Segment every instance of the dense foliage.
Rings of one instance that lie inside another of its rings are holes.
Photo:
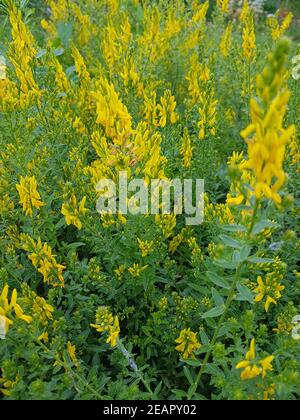
[[[216,1],[60,0],[35,1],[1,0],[0,22],[0,399],[22,399],[296,399],[300,397],[300,339],[299,265],[300,245],[299,98],[300,74],[299,13],[292,2],[281,2],[288,7],[275,11],[280,2]],[[126,171],[129,178],[205,179],[205,221],[199,226],[185,226],[185,215],[99,215],[96,210],[97,182],[103,178],[117,179],[119,171]]]

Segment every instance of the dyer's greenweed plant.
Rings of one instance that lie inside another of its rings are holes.
[[[256,11],[254,2],[207,1],[69,0],[49,0],[45,2],[2,0],[0,12],[0,399],[189,399],[250,400],[299,399],[300,393],[299,288],[300,284],[299,197],[299,52],[294,42],[283,35],[293,35],[297,22],[289,11],[267,16]],[[167,208],[156,202],[155,212],[150,211],[151,199],[160,197],[159,185],[166,191]],[[187,186],[189,211],[184,214],[177,197],[183,198]],[[204,192],[185,183],[205,180]],[[119,183],[120,173],[127,179],[125,191]],[[203,203],[204,219],[198,215],[199,202]],[[188,223],[188,217],[199,216],[197,223]],[[149,206],[140,212],[143,199]]]

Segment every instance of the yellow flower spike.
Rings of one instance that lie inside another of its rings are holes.
[[[77,199],[75,195],[74,196],[73,194],[68,202],[63,204],[62,207],[61,212],[65,217],[67,225],[73,225],[79,230],[81,230],[83,226],[81,221],[80,216],[84,216],[88,211],[89,210],[85,208],[86,198],[85,196],[78,205]]]
[[[250,361],[255,359],[255,339],[252,339],[250,345],[250,349],[247,353],[246,356],[246,360]]]
[[[96,329],[98,333],[108,332],[109,335],[106,341],[106,343],[111,345],[111,347],[115,347],[117,345],[117,341],[119,336],[120,330],[119,320],[117,316],[114,317],[110,312],[108,307],[103,306],[98,308],[96,314],[96,324],[91,324],[92,327]]]
[[[278,282],[282,279],[275,273],[268,273],[266,277],[266,281],[264,282],[261,276],[258,276],[257,281],[257,286],[254,291],[257,295],[255,298],[255,302],[260,302],[265,299],[264,307],[266,312],[268,312],[271,304],[277,305],[277,300],[281,299],[281,292],[286,288]]]
[[[223,35],[221,39],[220,46],[220,50],[223,57],[228,57],[230,50],[232,38],[232,23],[230,22],[227,26],[224,34]]]
[[[229,0],[217,0],[217,4],[222,13],[226,14],[229,13]]]
[[[253,379],[261,375],[265,379],[267,372],[273,370],[272,363],[274,359],[274,356],[269,356],[264,359],[260,360],[257,363],[256,358],[255,343],[255,339],[251,339],[250,348],[246,355],[245,360],[240,362],[236,365],[236,369],[243,369],[241,376],[241,380],[248,380]]]
[[[143,267],[138,264],[133,264],[133,266],[128,268],[128,272],[135,278],[139,278],[143,271],[145,271],[148,267],[148,265],[143,266]]]
[[[264,379],[268,371],[273,371],[272,362],[274,361],[275,357],[273,356],[269,356],[267,357],[259,362],[259,363],[262,367],[263,371],[262,372],[262,376]]]
[[[10,302],[9,304],[8,297],[9,289],[8,285],[5,285],[2,290],[0,297],[0,338],[4,339],[6,336],[11,325],[13,325],[14,320],[10,318],[14,315],[12,314],[13,310],[16,316],[16,317],[28,323],[32,323],[32,317],[24,314],[24,312],[21,307],[17,302],[17,293],[16,289],[13,290]]]
[[[115,317],[113,325],[110,325],[109,328],[108,333],[109,331],[109,336],[107,340],[106,339],[106,343],[111,345],[111,347],[115,347],[117,344],[117,340],[119,336],[120,330],[119,321],[118,317]]]
[[[180,155],[182,156],[183,160],[183,166],[188,169],[191,165],[191,161],[193,156],[193,148],[190,137],[188,131],[188,130],[185,126],[182,139],[182,143],[180,149]]]
[[[283,164],[285,153],[285,147],[289,140],[294,135],[295,129],[293,125],[286,129],[283,127],[283,123],[290,95],[288,88],[284,86],[285,72],[285,65],[289,48],[289,40],[283,40],[279,42],[275,52],[269,55],[268,60],[268,64],[263,71],[257,78],[257,98],[250,99],[250,109],[251,123],[241,134],[248,146],[248,160],[244,166],[244,170],[249,171],[252,177],[250,185],[257,199],[266,198],[271,200],[278,206],[281,202],[281,198],[279,192],[283,185],[286,179],[283,168]],[[249,188],[249,199],[251,192]]]
[[[153,252],[154,242],[152,241],[142,241],[142,240],[138,238],[137,240],[138,244],[142,257],[145,257],[149,255]]]
[[[44,341],[42,342],[47,343],[49,340],[49,336],[47,332],[43,332],[38,338],[39,341]]]
[[[16,184],[16,188],[19,193],[20,199],[20,203],[23,207],[23,211],[25,212],[26,216],[33,216],[33,209],[39,209],[45,205],[41,200],[41,196],[37,190],[37,183],[35,177],[30,177],[26,176],[26,177],[21,176],[20,180],[20,184]]]
[[[30,253],[28,257],[34,266],[43,276],[44,282],[50,284],[54,287],[59,286],[64,288],[64,283],[63,272],[66,267],[62,265],[57,263],[55,256],[52,252],[52,248],[46,243],[42,243],[40,237],[37,242],[32,239],[29,235],[23,235],[21,239],[21,243],[22,249]]]
[[[243,23],[245,23],[247,19],[249,14],[251,11],[250,7],[249,2],[248,0],[244,0],[243,5],[240,16],[239,15],[239,20]]]
[[[76,355],[76,346],[74,345],[69,341],[67,343],[67,351],[71,360],[74,362],[77,360]]]
[[[197,339],[197,335],[189,328],[188,329],[184,329],[181,331],[179,337],[174,341],[179,345],[175,348],[178,352],[182,353],[182,358],[185,359],[195,359],[195,354],[193,353],[201,347],[201,345]]]
[[[253,62],[256,56],[256,39],[255,32],[253,15],[252,14],[248,14],[243,31],[243,43],[242,47],[243,49],[243,55],[247,63],[249,64]]]

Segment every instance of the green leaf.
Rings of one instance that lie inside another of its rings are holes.
[[[69,47],[71,38],[72,38],[73,26],[72,22],[64,22],[60,21],[57,25],[57,32],[63,46],[67,48]]]
[[[194,367],[198,367],[201,366],[202,362],[198,360],[190,359],[180,359],[181,362],[186,363],[186,364]]]
[[[244,232],[246,231],[246,227],[242,225],[232,224],[234,225],[225,225],[221,226],[222,230],[229,232]]]
[[[242,301],[247,301],[251,304],[253,304],[253,294],[248,287],[240,283],[238,283],[237,286],[238,292],[239,290],[239,295],[237,296],[237,300]]]
[[[251,257],[249,257],[248,260],[249,262],[257,264],[266,263],[274,263],[274,260],[269,258],[261,258],[253,256]]]
[[[251,252],[251,247],[248,245],[243,245],[241,249],[239,250],[235,250],[232,257],[232,261],[235,266],[236,267],[243,262],[246,261]]]
[[[205,331],[203,330],[200,331],[200,335],[201,343],[204,345],[200,348],[202,348],[209,344],[209,339]]]
[[[196,350],[195,354],[198,355],[202,354],[207,353],[210,349],[211,348],[209,344],[205,344],[207,345],[203,345],[197,350]]]
[[[186,366],[184,366],[183,369],[185,375],[190,385],[194,384],[194,380],[188,367]],[[185,362],[187,361],[183,360],[184,363],[187,363]]]
[[[220,260],[214,261],[213,260],[213,264],[217,266],[225,269],[234,270],[236,269],[237,265],[234,261],[235,260],[229,261],[221,259]]]
[[[193,385],[192,383],[188,391],[188,399],[192,399],[192,398],[194,395],[197,389],[197,383],[193,383]]]
[[[240,249],[242,245],[239,241],[229,236],[225,235],[220,235],[219,237],[223,243],[227,246],[232,247],[230,248]]]
[[[216,306],[220,306],[224,305],[224,300],[223,298],[218,291],[214,288],[211,289],[212,295],[213,300],[216,305]]]
[[[216,285],[222,288],[228,289],[229,291],[230,287],[229,283],[214,272],[207,271],[206,275],[210,281],[211,281]]]
[[[268,220],[262,220],[260,221],[254,225],[252,232],[255,235],[259,234],[259,233],[268,228],[278,228],[279,226],[280,225],[276,223]]]
[[[249,245],[245,245],[241,248],[240,253],[240,260],[241,262],[246,261],[250,254],[252,249]]]
[[[212,318],[218,317],[223,314],[225,310],[225,306],[223,305],[219,307],[216,307],[208,311],[202,315],[202,317],[203,319]]]

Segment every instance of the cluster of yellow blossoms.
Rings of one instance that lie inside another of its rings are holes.
[[[64,287],[63,271],[66,267],[60,264],[56,261],[55,255],[52,254],[52,250],[50,246],[46,243],[42,243],[40,237],[37,242],[28,235],[22,233],[21,238],[22,249],[30,253],[28,257],[32,263],[38,270],[43,276],[44,282],[50,284],[55,287],[56,286]]]
[[[36,50],[34,37],[30,32],[22,19],[21,11],[17,9],[14,4],[10,9],[9,15],[12,31],[12,42],[10,46],[9,58],[15,69],[16,75],[20,83],[20,106],[23,108],[29,105],[33,101],[40,98],[41,93],[35,80],[31,65],[31,64],[35,59],[37,51]]]
[[[194,146],[193,148],[191,140],[188,130],[185,126],[182,138],[182,142],[180,150],[180,155],[182,156],[183,160],[183,165],[185,168],[189,168],[191,164],[191,161],[193,156],[193,152]]]
[[[16,187],[19,193],[20,199],[20,203],[23,207],[23,210],[27,216],[33,216],[33,209],[39,209],[45,205],[41,200],[41,196],[37,190],[37,184],[36,180],[34,176],[30,177],[26,176],[20,178],[20,184],[17,184]]]
[[[277,300],[281,298],[281,292],[286,288],[278,282],[283,279],[283,276],[273,272],[267,274],[265,282],[263,280],[261,276],[258,276],[257,281],[257,286],[254,291],[258,294],[255,298],[255,302],[260,302],[265,299],[265,311],[268,312],[271,304],[277,304]]]
[[[284,18],[281,24],[280,25],[279,18],[279,11],[274,15],[272,15],[268,16],[267,20],[267,24],[272,30],[272,36],[273,40],[277,40],[281,38],[289,28],[293,20],[293,13],[289,12]]]
[[[181,331],[179,336],[175,341],[178,345],[175,349],[181,353],[182,353],[182,358],[185,359],[195,359],[195,351],[199,349],[201,346],[197,338],[197,334],[193,332],[189,327],[188,329],[184,329]]]
[[[228,57],[230,50],[232,39],[232,30],[233,26],[231,22],[227,24],[227,26],[225,31],[222,37],[220,44],[220,51],[223,57]]]
[[[263,359],[258,361],[256,360],[255,343],[255,339],[252,339],[249,350],[246,354],[245,360],[237,364],[236,369],[243,369],[243,372],[241,374],[241,379],[246,380],[253,379],[261,375],[264,379],[268,371],[273,371],[272,363],[274,359],[274,356],[269,356]]]
[[[62,207],[61,212],[65,217],[67,225],[74,225],[77,229],[81,230],[82,228],[82,223],[80,219],[80,215],[85,215],[88,211],[89,210],[85,208],[86,198],[85,196],[78,205],[77,199],[75,195],[72,195],[72,196],[68,202],[63,204]]]
[[[253,16],[251,12],[249,12],[246,19],[245,20],[245,25],[243,31],[243,46],[242,44],[243,51],[243,55],[247,63],[249,64],[253,62],[255,58],[256,54],[256,39],[254,25],[254,21]]]
[[[286,178],[283,168],[283,162],[285,154],[285,147],[295,131],[295,126],[290,126],[287,130],[283,126],[284,119],[290,95],[290,93],[284,82],[285,71],[285,65],[289,48],[289,40],[282,40],[279,43],[275,52],[269,55],[268,64],[262,73],[257,78],[257,99],[252,98],[250,104],[251,123],[241,134],[247,143],[248,147],[248,159],[244,167],[251,172],[255,178],[254,194],[257,199],[264,197],[272,200],[277,204],[281,204],[281,198],[278,192],[284,183]]]
[[[105,306],[101,306],[103,307],[99,307],[96,313],[96,323],[90,325],[96,329],[98,333],[108,332],[108,337],[106,341],[112,348],[116,346],[120,331],[119,320],[117,316],[113,316],[109,310],[109,308]]]
[[[149,255],[153,252],[154,242],[155,241],[144,241],[138,238],[137,240],[138,244],[142,257],[145,257]]]
[[[9,286],[5,285],[1,293],[0,298],[0,338],[5,338],[8,332],[10,326],[13,324],[12,314],[13,310],[16,316],[16,317],[28,323],[32,323],[32,317],[24,314],[24,312],[20,305],[17,302],[17,290],[15,289],[13,290],[10,301],[8,300]]]

